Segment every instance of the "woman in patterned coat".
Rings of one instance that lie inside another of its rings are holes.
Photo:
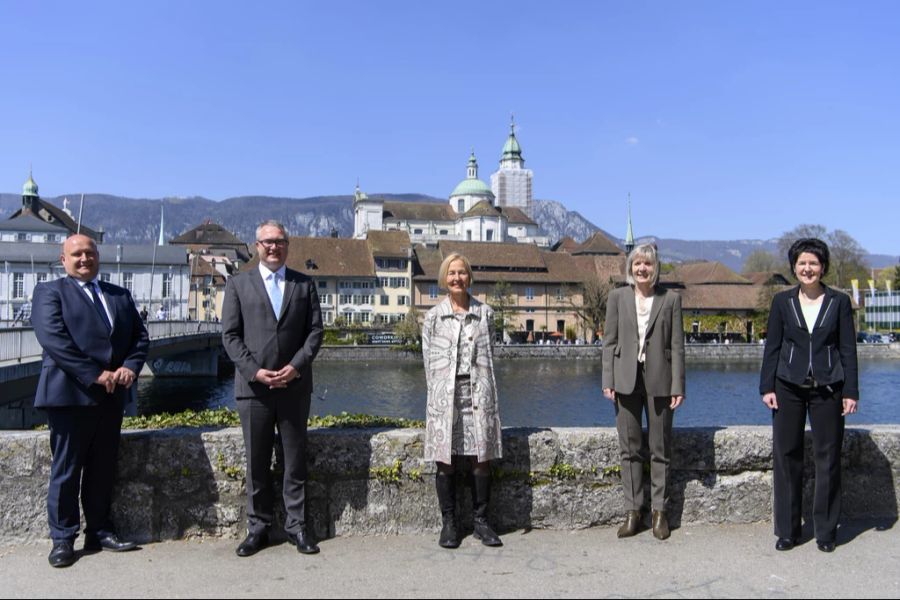
[[[448,291],[447,297],[425,315],[422,334],[424,363],[428,393],[426,411],[425,460],[434,460],[437,466],[436,487],[443,523],[439,545],[446,548],[457,548],[460,542],[455,512],[456,506],[455,473],[464,461],[471,461],[474,531],[474,537],[487,546],[502,546],[502,542],[487,522],[487,511],[490,498],[491,476],[490,460],[501,458],[501,429],[492,357],[492,341],[494,337],[493,309],[470,296],[469,290],[473,282],[471,266],[464,256],[454,253],[446,257],[440,268],[439,281]]]

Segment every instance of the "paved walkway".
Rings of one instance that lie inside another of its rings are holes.
[[[21,598],[194,597],[582,597],[825,597],[900,598],[900,526],[885,530],[874,523],[853,523],[841,529],[838,549],[832,554],[819,553],[813,540],[786,553],[775,552],[771,524],[683,527],[663,544],[646,532],[628,540],[617,540],[613,527],[578,531],[516,531],[503,536],[505,547],[498,549],[485,548],[469,536],[457,551],[438,548],[435,535],[347,537],[323,541],[319,556],[301,556],[288,543],[272,547],[249,559],[235,557],[236,540],[183,541],[149,544],[139,551],[123,554],[103,553],[83,556],[69,569],[53,569],[45,562],[50,543],[0,547],[0,596]]]

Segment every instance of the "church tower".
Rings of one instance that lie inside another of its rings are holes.
[[[521,209],[529,218],[533,218],[533,204],[532,187],[533,171],[524,168],[524,161],[521,148],[516,137],[514,119],[511,117],[510,132],[502,151],[499,170],[491,175],[491,188],[496,198],[497,207],[515,207]]]

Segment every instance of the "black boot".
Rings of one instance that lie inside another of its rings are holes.
[[[495,532],[492,530],[487,521],[487,515],[490,498],[491,482],[491,474],[483,475],[473,474],[474,484],[472,491],[473,501],[473,513],[474,529],[473,536],[477,539],[481,541],[483,545],[496,547],[503,546],[502,542]]]
[[[436,489],[443,523],[439,541],[439,546],[450,549],[459,547],[460,542],[456,520],[456,501],[455,478],[453,474],[443,473],[439,471],[436,475]]]

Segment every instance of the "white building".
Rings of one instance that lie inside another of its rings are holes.
[[[161,305],[165,307],[168,318],[176,320],[187,319],[190,278],[190,269],[184,248],[169,246],[102,244],[98,246],[101,264],[100,279],[129,289],[139,309],[145,306],[153,319]],[[67,276],[60,261],[61,243],[32,243],[26,244],[0,241],[0,257],[2,261],[0,275],[0,321],[12,321],[28,312],[35,284]]]
[[[354,198],[354,239],[365,239],[370,231],[402,231],[408,234],[412,243],[435,245],[441,240],[489,242],[517,242],[549,247],[551,241],[525,211],[531,209],[531,171],[523,168],[524,161],[513,133],[505,146],[497,185],[507,196],[507,204],[498,203],[495,193],[478,176],[478,163],[473,151],[467,163],[467,176],[455,187],[446,204],[431,202],[398,202],[369,197],[357,187]],[[514,195],[507,194],[508,190],[516,191]]]

